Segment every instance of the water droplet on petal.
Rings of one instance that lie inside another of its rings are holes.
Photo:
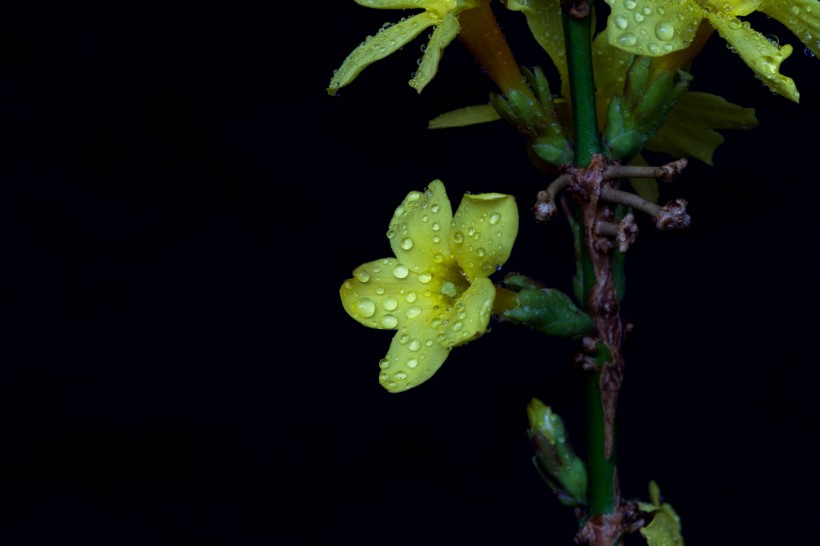
[[[421,342],[417,339],[413,339],[408,346],[409,350],[412,351],[418,351],[421,347]]]
[[[411,238],[407,237],[408,238],[404,238],[401,242],[401,248],[405,250],[409,250],[413,247],[414,243],[414,242]]]
[[[453,239],[455,243],[459,244],[463,243],[464,239],[464,234],[460,231],[456,231],[453,236]]]
[[[402,381],[406,379],[407,378],[407,374],[403,372],[398,372],[393,375],[394,379],[398,381]]]
[[[450,297],[457,297],[457,290],[454,283],[448,281],[442,284],[441,293]]]
[[[455,332],[457,332],[463,329],[463,323],[459,321],[453,324],[452,329]]]
[[[495,212],[490,215],[488,220],[489,224],[493,225],[497,225],[501,218],[501,214],[497,212]]]
[[[401,264],[399,264],[394,267],[392,272],[394,277],[399,279],[403,279],[407,277],[409,273],[409,269],[405,266]]]
[[[391,329],[397,327],[398,321],[395,316],[391,315],[386,315],[382,318],[381,323],[384,328]]]
[[[368,282],[370,278],[370,276],[367,272],[363,270],[358,270],[355,274],[356,279],[363,283]]]
[[[392,311],[396,309],[398,305],[398,301],[395,298],[391,297],[387,297],[389,298],[385,298],[382,304],[385,310],[390,311]]]
[[[439,231],[441,226],[440,225],[438,222],[434,222],[431,226],[432,230],[435,231]]]
[[[416,293],[411,291],[405,296],[405,300],[409,303],[411,303],[415,302],[417,298],[417,294]]]
[[[406,310],[406,316],[409,320],[410,319],[414,318],[422,313],[421,308],[418,306],[412,306]]]
[[[389,360],[385,358],[384,358],[379,361],[379,366],[381,369],[385,369],[389,368],[391,364]]]
[[[418,281],[423,284],[425,284],[429,283],[432,279],[432,275],[425,273],[424,274],[420,274],[418,277]]]
[[[407,361],[407,366],[412,369],[417,367],[418,365],[418,360],[416,359],[411,359]]]
[[[374,315],[375,311],[375,305],[373,301],[367,298],[364,298],[359,300],[356,304],[356,313],[365,318],[368,318]]]
[[[622,30],[626,29],[628,25],[628,20],[622,15],[616,15],[613,20],[616,27]]]
[[[637,37],[630,33],[626,33],[621,35],[618,39],[618,43],[623,46],[628,46],[626,47],[634,46],[637,42]]]

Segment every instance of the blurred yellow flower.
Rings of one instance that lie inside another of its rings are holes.
[[[343,306],[350,316],[365,326],[380,329],[397,330],[387,354],[379,363],[380,370],[379,381],[389,392],[399,392],[417,386],[428,379],[438,370],[453,348],[480,337],[487,330],[496,293],[495,287],[488,277],[508,260],[518,229],[518,209],[513,196],[496,193],[465,195],[454,216],[443,183],[437,179],[423,192],[411,191],[394,213],[387,233],[395,258],[386,258],[366,263],[354,270],[352,278],[345,281],[340,290]]]
[[[781,63],[793,53],[793,47],[788,44],[782,46],[751,28],[749,22],[738,19],[755,11],[761,12],[785,25],[815,54],[820,54],[820,2],[816,0],[664,0],[605,0],[612,7],[607,24],[611,44],[628,52],[648,56],[661,56],[687,47],[694,39],[701,21],[706,18],[732,48],[754,72],[772,91],[798,102],[799,93],[792,79],[779,73]]]
[[[404,17],[396,24],[385,24],[376,35],[367,37],[344,61],[334,73],[327,90],[331,95],[354,80],[367,66],[393,53],[414,39],[427,28],[433,27],[433,31],[417,69],[409,84],[419,92],[431,81],[437,70],[444,48],[452,42],[460,31],[458,16],[462,11],[477,7],[482,0],[355,0],[359,5],[380,9],[425,9],[421,13],[408,17]]]

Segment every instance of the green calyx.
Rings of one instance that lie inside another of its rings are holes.
[[[546,77],[541,68],[536,68],[532,71],[525,67],[521,67],[531,91],[515,89],[508,90],[505,96],[494,93],[490,97],[491,103],[501,117],[525,136],[532,151],[538,158],[556,167],[573,161],[573,153],[571,143],[558,119],[558,115]]]
[[[594,325],[592,319],[584,312],[579,309],[568,295],[558,289],[542,287],[533,280],[521,275],[508,275],[505,279],[505,287],[515,292],[515,306],[504,311],[498,319],[528,326],[535,330],[549,335],[561,337],[570,337],[583,335],[591,331]]]
[[[680,70],[676,73],[665,71],[653,74],[650,68],[651,59],[647,57],[637,56],[628,72],[624,94],[613,96],[609,103],[607,114],[607,123],[603,137],[604,151],[609,159],[628,161],[641,152],[645,143],[662,127],[669,113],[677,104],[682,95],[688,90],[692,77],[688,72]]]

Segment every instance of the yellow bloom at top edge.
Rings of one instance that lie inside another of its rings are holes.
[[[460,30],[458,15],[464,10],[477,7],[482,0],[354,0],[359,4],[366,7],[382,9],[424,9],[425,11],[409,17],[404,17],[396,24],[387,23],[374,36],[369,36],[347,57],[339,68],[334,72],[327,90],[332,95],[351,82],[369,65],[390,55],[411,41],[428,28],[434,28],[419,65],[409,84],[419,92],[430,82],[436,73],[444,48],[454,40]]]
[[[611,44],[628,52],[648,56],[660,56],[685,48],[692,42],[701,20],[707,19],[718,32],[753,71],[772,91],[798,102],[799,93],[792,79],[779,73],[781,63],[792,54],[793,48],[788,44],[781,46],[768,40],[764,35],[752,29],[749,23],[738,18],[757,11],[777,20],[788,28],[815,54],[820,54],[820,0],[664,0],[605,0],[611,7],[607,25]]]
[[[380,329],[397,330],[386,356],[379,361],[379,381],[389,392],[401,392],[423,383],[440,368],[452,348],[480,337],[488,328],[495,296],[495,287],[488,277],[508,260],[518,229],[518,209],[513,196],[496,193],[465,195],[454,216],[443,182],[436,180],[423,192],[411,191],[395,211],[387,233],[395,257],[368,262],[355,269],[352,278],[341,284],[340,295],[345,311],[364,326]]]

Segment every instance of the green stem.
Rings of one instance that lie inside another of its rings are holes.
[[[597,127],[591,44],[592,2],[589,2],[589,15],[579,18],[574,16],[566,9],[562,10],[574,126],[576,165],[585,167],[589,166],[592,156],[601,152],[600,139]],[[615,448],[608,459],[605,454],[605,423],[600,384],[601,375],[600,370],[612,356],[604,344],[600,344],[596,360],[600,371],[587,373],[587,423],[588,515],[612,513],[618,501],[615,492]],[[584,272],[583,279],[585,300],[593,286],[600,282],[594,273],[585,242],[580,245]],[[580,214],[579,220],[583,221],[584,214]],[[581,229],[582,238],[585,230]]]
[[[589,15],[582,18],[573,17],[566,9],[562,10],[562,14],[567,56],[568,71],[575,137],[575,157],[577,166],[588,166],[592,155],[601,151],[600,140],[597,127],[594,80],[593,79],[591,41],[592,2],[589,2]]]
[[[609,513],[613,512],[616,504],[614,481],[615,477],[615,449],[610,458],[606,458],[605,449],[604,413],[600,388],[601,372],[588,373],[586,378],[587,392],[587,439],[588,443],[587,456],[588,486],[587,498],[589,515]],[[608,359],[609,353],[604,346],[599,345],[599,354],[595,362],[602,366]]]

